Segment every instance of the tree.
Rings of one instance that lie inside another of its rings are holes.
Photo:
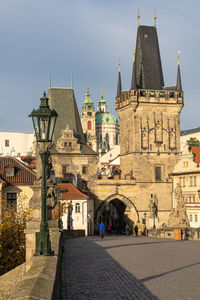
[[[0,225],[0,276],[21,264],[25,261],[25,235],[24,231],[27,219],[30,219],[30,210],[24,210],[21,208],[17,208],[17,212],[14,206],[5,206],[4,204],[3,210],[2,217]]]
[[[190,146],[199,147],[200,145],[200,141],[195,137],[193,138],[189,138],[191,139],[187,140],[187,145]]]

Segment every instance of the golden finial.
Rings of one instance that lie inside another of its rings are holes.
[[[180,55],[181,51],[179,49],[178,51],[178,57],[177,55],[178,60],[178,64],[179,66],[180,59]]]
[[[120,64],[121,66],[120,58],[118,62],[119,69],[118,69],[120,73]]]
[[[140,14],[139,13],[140,9],[138,7],[137,11],[138,11],[137,17],[138,21],[138,26],[139,24]]]
[[[103,97],[103,88],[101,88],[101,97]]]
[[[157,18],[156,13],[156,9],[154,9],[154,26],[156,26],[156,20]]]

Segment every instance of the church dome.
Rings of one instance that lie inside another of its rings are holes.
[[[96,115],[96,124],[118,124],[118,120],[111,114],[107,112],[101,112],[103,113],[97,112]]]

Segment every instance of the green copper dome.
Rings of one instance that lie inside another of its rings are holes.
[[[84,102],[82,106],[82,109],[90,110],[94,110],[94,106],[92,101],[90,97],[89,87],[87,87],[86,97],[85,98]]]
[[[105,112],[99,113],[98,111],[96,114],[96,124],[118,124],[118,121],[114,116],[107,112],[103,113]]]

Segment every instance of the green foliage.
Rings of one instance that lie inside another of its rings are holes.
[[[187,140],[187,145],[190,146],[199,147],[200,145],[200,141],[195,137],[193,138],[189,138],[191,139]]]
[[[17,212],[14,207],[9,206],[3,209],[3,213],[0,225],[0,276],[21,264],[25,261],[25,236],[24,232],[25,226],[27,220],[30,216],[30,211],[25,211],[19,208],[18,207]]]

